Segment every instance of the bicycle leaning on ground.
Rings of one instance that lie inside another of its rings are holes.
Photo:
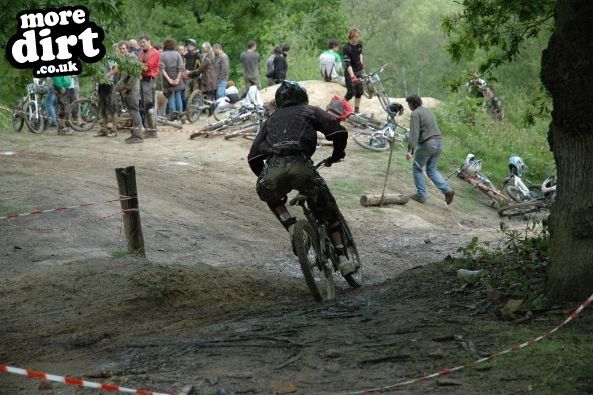
[[[549,210],[554,202],[556,193],[556,176],[554,175],[547,178],[541,185],[539,194],[531,190],[531,199],[508,205],[499,209],[498,212],[499,216],[504,217],[510,217],[523,215],[544,210]]]
[[[288,202],[291,206],[300,205],[306,218],[299,219],[294,226],[292,243],[307,285],[315,300],[319,301],[326,300],[331,300],[335,298],[335,284],[333,276],[334,271],[339,272],[339,260],[327,228],[314,214],[308,205],[307,196],[299,194]],[[347,258],[357,267],[355,272],[343,277],[351,287],[360,287],[362,283],[362,266],[360,257],[350,229],[342,214],[338,213],[341,224],[341,234]],[[315,170],[330,163],[328,157],[315,165]]]
[[[502,206],[507,205],[512,202],[511,198],[496,188],[489,178],[484,175],[481,171],[482,159],[476,159],[475,155],[470,153],[466,157],[462,165],[451,173],[447,178],[448,179],[453,175],[455,175],[474,186],[486,195],[491,200],[491,206]]]

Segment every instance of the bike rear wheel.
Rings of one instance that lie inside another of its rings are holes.
[[[373,136],[373,132],[361,131],[357,131],[353,133],[352,137],[355,142],[356,143],[364,148],[374,151],[379,152],[387,151],[390,147],[390,143],[386,138],[382,138]]]
[[[44,128],[44,120],[39,107],[38,104],[31,100],[30,100],[23,106],[24,114],[24,119],[27,126],[31,132],[38,134],[43,132]]]
[[[323,255],[320,249],[317,232],[313,228],[307,220],[300,220],[294,225],[293,240],[293,245],[307,285],[311,293],[316,301],[331,300],[335,299],[335,285],[333,275],[333,269],[327,260],[320,262]]]
[[[204,108],[205,104],[204,97],[203,93],[199,90],[195,90],[189,97],[186,102],[186,116],[189,122],[192,123],[197,121],[205,110]]]
[[[359,253],[348,225],[345,219],[340,214],[340,219],[343,225],[343,229],[344,245],[346,249],[348,257],[357,269],[355,273],[343,277],[346,278],[345,279],[351,287],[356,288],[361,287],[363,280],[363,276],[362,265]]]
[[[538,211],[539,211],[545,208],[545,204],[539,201],[529,201],[508,205],[510,206],[503,207],[498,210],[499,217],[510,217],[523,215]]]
[[[80,99],[73,102],[68,109],[67,119],[70,126],[75,130],[81,132],[87,131],[93,128],[99,120],[99,110],[96,103],[89,99]]]

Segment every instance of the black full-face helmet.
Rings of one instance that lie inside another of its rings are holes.
[[[186,41],[186,45],[192,44],[194,48],[197,48],[197,44],[196,40],[195,40],[192,38],[188,38]]]
[[[306,90],[299,82],[293,81],[284,80],[278,88],[276,92],[275,97],[276,107],[279,108],[303,104],[308,104],[308,95]]]

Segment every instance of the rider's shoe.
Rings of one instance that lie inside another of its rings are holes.
[[[340,255],[339,258],[339,268],[342,275],[342,276],[346,276],[356,272],[356,268],[354,264],[344,255]]]
[[[445,201],[447,205],[450,205],[452,203],[454,196],[455,192],[452,190],[445,193]]]

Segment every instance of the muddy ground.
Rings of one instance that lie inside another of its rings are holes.
[[[438,264],[476,234],[482,240],[496,240],[499,218],[471,188],[453,179],[458,195],[450,213],[433,189],[426,205],[411,201],[407,205],[365,209],[358,204],[361,193],[381,191],[388,154],[368,152],[350,142],[346,161],[322,171],[352,229],[364,262],[365,286],[351,290],[341,278],[335,302],[315,303],[305,285],[286,234],[254,192],[255,179],[245,160],[251,142],[241,139],[226,141],[219,137],[189,141],[189,134],[199,126],[186,124],[181,132],[165,127],[158,138],[131,146],[124,144],[125,133],[115,138],[93,138],[90,132],[58,137],[54,128],[40,135],[17,136],[7,131],[0,132],[0,216],[9,211],[22,212],[110,200],[118,195],[114,168],[135,165],[147,259],[124,255],[125,244],[117,202],[0,222],[0,363],[52,373],[169,393],[191,384],[199,394],[230,393],[325,393],[353,391],[385,385],[470,361],[473,357],[458,345],[461,338],[471,338],[481,351],[497,351],[509,345],[498,344],[491,325],[467,333],[468,324],[478,319],[497,321],[494,316],[478,317],[468,307],[470,296],[449,294],[459,285],[447,263]],[[487,369],[469,369],[454,375],[405,387],[403,393],[521,393],[539,380],[511,369],[491,371]],[[0,394],[82,394],[95,392],[4,374],[0,376]],[[387,192],[413,193],[409,162],[402,163],[403,147],[397,147]],[[323,146],[313,159],[322,159],[332,152]]]

